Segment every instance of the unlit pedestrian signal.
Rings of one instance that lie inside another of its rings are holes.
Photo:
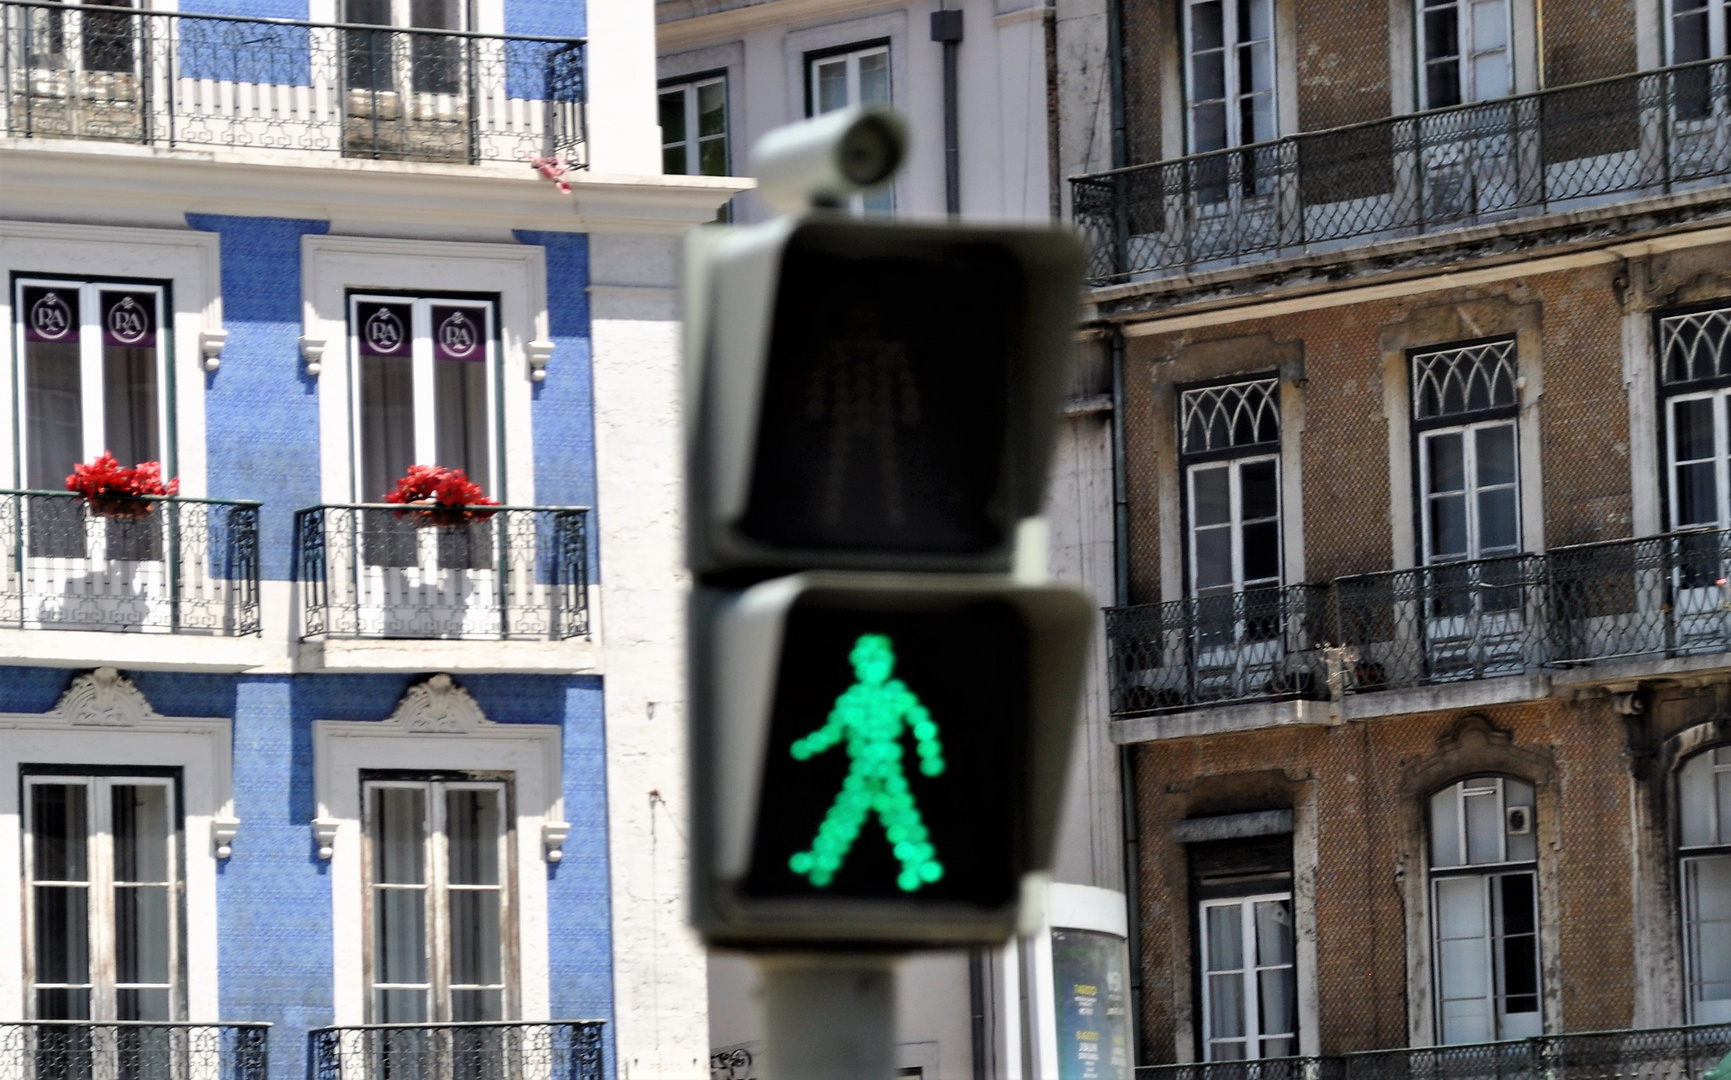
[[[903,222],[852,216],[842,210],[854,192],[887,182],[903,154],[901,121],[881,109],[835,113],[767,135],[753,156],[760,197],[787,214],[758,226],[699,228],[688,242],[685,286],[687,555],[693,574],[690,665],[693,810],[693,922],[710,942],[748,948],[936,946],[1003,942],[1017,923],[1023,899],[1048,866],[1095,605],[1081,592],[1042,580],[1042,512],[1060,401],[1069,388],[1083,254],[1064,229]]]

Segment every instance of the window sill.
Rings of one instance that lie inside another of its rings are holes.
[[[459,674],[600,674],[602,669],[598,650],[591,639],[553,642],[389,639],[383,640],[342,640],[307,641],[298,645],[297,671],[356,672],[418,672],[436,670]]]
[[[251,636],[238,638],[186,633],[0,629],[0,664],[61,667],[112,667],[127,670],[170,670],[233,673],[282,664],[283,645]]]

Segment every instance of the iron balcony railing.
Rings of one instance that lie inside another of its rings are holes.
[[[1552,1035],[1502,1042],[1381,1050],[1326,1056],[1263,1059],[1139,1067],[1134,1071],[1138,1080],[1632,1080],[1698,1080],[1731,1052],[1731,1025],[1697,1026]]]
[[[0,1023],[0,1080],[268,1080],[267,1040],[269,1023],[215,1023],[27,1021]]]
[[[1321,646],[1326,639],[1327,586],[1302,584],[1170,602],[1107,609],[1106,616],[1112,714],[1129,716],[1229,702],[1327,697]]]
[[[1731,62],[1720,58],[1520,95],[1289,136],[1277,140],[1072,178],[1074,221],[1092,240],[1091,276],[1098,282],[1226,266],[1266,258],[1343,249],[1370,239],[1393,239],[1526,216],[1583,209],[1632,196],[1647,196],[1724,183],[1731,174]]]
[[[1731,653],[1731,530],[1691,530],[1655,536],[1555,548],[1543,554],[1523,554],[1343,577],[1326,584],[1296,585],[1211,598],[1106,609],[1111,714],[1128,717],[1234,702],[1329,697],[1477,680],[1613,662]]]
[[[553,1021],[549,1022],[493,1022],[430,1024],[381,1024],[317,1029],[312,1032],[314,1080],[602,1080],[604,1021]]]
[[[388,504],[317,505],[297,512],[298,561],[304,638],[371,638],[564,640],[589,634],[588,509],[579,507],[471,507],[464,510],[416,510]]]
[[[0,626],[18,629],[59,629],[242,636],[259,634],[258,502],[174,497],[89,500],[70,492],[0,491],[0,549],[6,556],[0,571]]]
[[[348,157],[439,162],[523,161],[534,156],[560,156],[577,165],[585,163],[585,47],[582,39],[470,33],[450,30],[155,12],[32,0],[3,0],[0,4],[0,119],[9,137],[99,140],[152,146],[319,152]]]

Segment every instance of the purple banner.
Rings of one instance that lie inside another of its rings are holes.
[[[411,329],[411,307],[407,304],[363,303],[357,306],[359,350],[363,356],[394,357],[410,357],[412,348]]]
[[[59,287],[27,287],[23,289],[23,316],[26,340],[30,342],[53,343],[74,343],[78,340],[80,327],[78,286]]]
[[[459,361],[484,361],[486,356],[485,341],[485,311],[479,308],[433,306],[432,311],[434,354],[437,359]]]
[[[101,295],[103,345],[130,347],[150,347],[155,345],[156,315],[156,297],[154,293],[129,293],[103,291]]]

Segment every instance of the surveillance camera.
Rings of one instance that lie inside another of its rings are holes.
[[[887,183],[907,156],[907,129],[901,117],[889,108],[857,107],[828,113],[803,122],[774,129],[758,140],[750,157],[761,197],[778,212],[795,213],[814,207],[839,207],[855,193]]]

